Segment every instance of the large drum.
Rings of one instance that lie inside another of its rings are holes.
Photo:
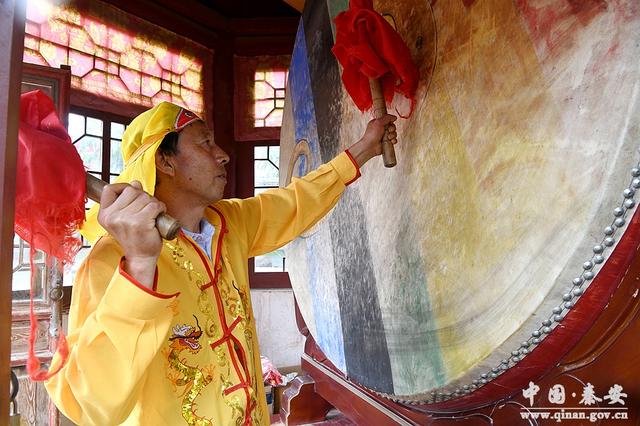
[[[421,74],[413,116],[398,122],[397,167],[386,170],[378,157],[362,169],[362,178],[348,188],[335,209],[321,222],[287,247],[287,263],[298,304],[313,337],[331,362],[347,376],[365,387],[397,399],[419,402],[443,401],[475,390],[522,365],[554,337],[583,332],[582,318],[565,321],[597,285],[608,285],[599,279],[622,240],[635,206],[635,188],[639,188],[638,151],[640,131],[640,6],[637,0],[377,0],[373,5],[397,30],[410,49]],[[342,86],[339,66],[330,51],[334,41],[332,18],[347,7],[347,0],[307,0],[292,57],[281,143],[282,185],[327,161],[359,139],[370,116],[359,112]],[[569,346],[576,339],[563,337],[544,362],[555,363],[564,338]],[[597,310],[607,301],[593,300]],[[399,113],[406,112],[406,105],[398,104]]]

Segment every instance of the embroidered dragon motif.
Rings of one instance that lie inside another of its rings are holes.
[[[172,332],[172,336],[168,339],[172,342],[169,347],[170,351],[168,357],[170,367],[178,375],[171,378],[176,387],[180,387],[184,386],[182,405],[182,415],[189,426],[210,426],[213,424],[211,419],[198,416],[196,412],[196,400],[202,391],[212,380],[212,375],[203,369],[187,365],[185,360],[180,358],[180,353],[186,350],[196,355],[202,347],[198,341],[203,333],[196,316],[194,315],[196,322],[196,327],[188,324],[178,324],[173,327]]]

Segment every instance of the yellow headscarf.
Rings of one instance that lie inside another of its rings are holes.
[[[135,180],[141,182],[143,188],[148,194],[154,195],[156,179],[155,154],[164,137],[171,132],[178,132],[188,125],[200,118],[193,113],[179,106],[169,102],[162,102],[151,109],[139,115],[133,120],[124,133],[121,146],[122,153],[125,164],[124,170],[116,179],[116,183],[124,182],[129,183]],[[86,213],[86,220],[80,230],[81,234],[92,244],[100,237],[108,232],[98,223],[97,218],[99,206],[95,205]]]

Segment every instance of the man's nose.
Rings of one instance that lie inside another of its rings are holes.
[[[225,165],[229,163],[230,159],[227,153],[221,148],[217,145],[216,144],[216,148],[215,157],[220,164]]]

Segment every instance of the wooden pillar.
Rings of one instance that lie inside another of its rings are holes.
[[[227,168],[228,181],[225,190],[225,198],[236,196],[236,164],[237,154],[234,139],[234,109],[232,104],[234,97],[233,39],[227,34],[220,34],[220,38],[214,49],[213,82],[213,114],[215,142],[230,156],[230,162]],[[211,77],[205,75],[205,79]]]
[[[15,181],[19,108],[20,84],[24,35],[26,0],[0,0],[0,219],[0,389],[0,424],[8,424],[9,388],[10,374],[12,287],[12,268],[14,213]]]

